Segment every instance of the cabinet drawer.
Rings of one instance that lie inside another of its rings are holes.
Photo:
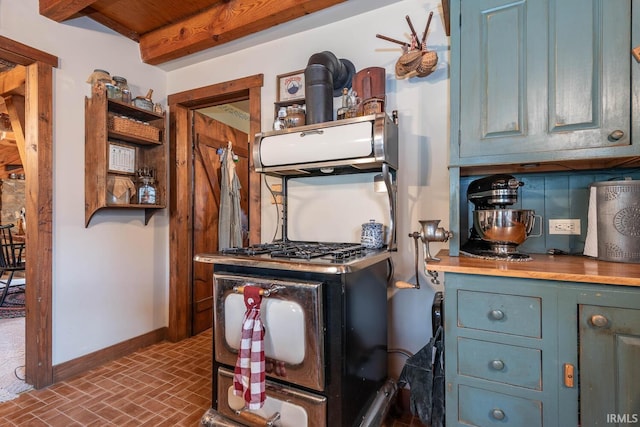
[[[462,375],[470,376],[537,390],[542,390],[541,370],[541,350],[464,338],[458,338],[458,372]]]
[[[458,316],[457,323],[459,327],[497,332],[536,338],[541,338],[541,298],[522,296],[472,291],[458,290]]]
[[[458,391],[459,395],[458,404],[458,421],[466,425],[481,427],[499,426],[522,427],[533,427],[542,426],[542,403],[539,401],[510,396],[481,389],[460,385]]]

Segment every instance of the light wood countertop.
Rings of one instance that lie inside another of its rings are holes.
[[[640,287],[640,264],[608,262],[600,261],[584,256],[554,255],[544,255],[536,254],[532,255],[532,260],[518,262],[491,260],[462,256],[457,257],[449,256],[448,250],[441,250],[436,256],[442,260],[438,262],[428,262],[427,269],[442,272],[512,277],[575,282],[633,286]]]

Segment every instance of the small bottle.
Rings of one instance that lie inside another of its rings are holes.
[[[349,103],[348,88],[343,88],[342,95],[342,106],[338,109],[337,114],[337,120],[339,120],[347,118],[347,116],[349,109]]]
[[[286,128],[286,121],[287,111],[286,107],[280,107],[276,120],[274,121],[273,128],[275,130],[282,130]]]

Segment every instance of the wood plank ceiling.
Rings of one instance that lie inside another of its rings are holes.
[[[155,66],[176,59],[241,38],[346,1],[347,0],[39,0],[40,14],[58,22],[82,16],[90,18],[139,43],[142,61]]]

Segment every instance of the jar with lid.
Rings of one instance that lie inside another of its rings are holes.
[[[113,81],[115,82],[115,86],[120,89],[122,103],[123,102],[128,104],[131,103],[131,94],[126,78],[119,76],[113,76]]]
[[[141,177],[139,180],[139,185],[137,190],[138,196],[138,203],[143,204],[156,204],[156,193],[155,180],[151,177]]]
[[[306,116],[304,108],[297,104],[293,104],[287,108],[287,119],[286,123],[288,128],[301,126],[305,125],[306,120]]]
[[[120,88],[115,85],[111,83],[105,83],[106,92],[107,94],[107,98],[110,99],[120,101],[122,100],[122,94]]]
[[[276,120],[274,121],[273,128],[275,130],[282,130],[286,128],[287,111],[286,107],[280,107],[279,111],[278,112]]]

